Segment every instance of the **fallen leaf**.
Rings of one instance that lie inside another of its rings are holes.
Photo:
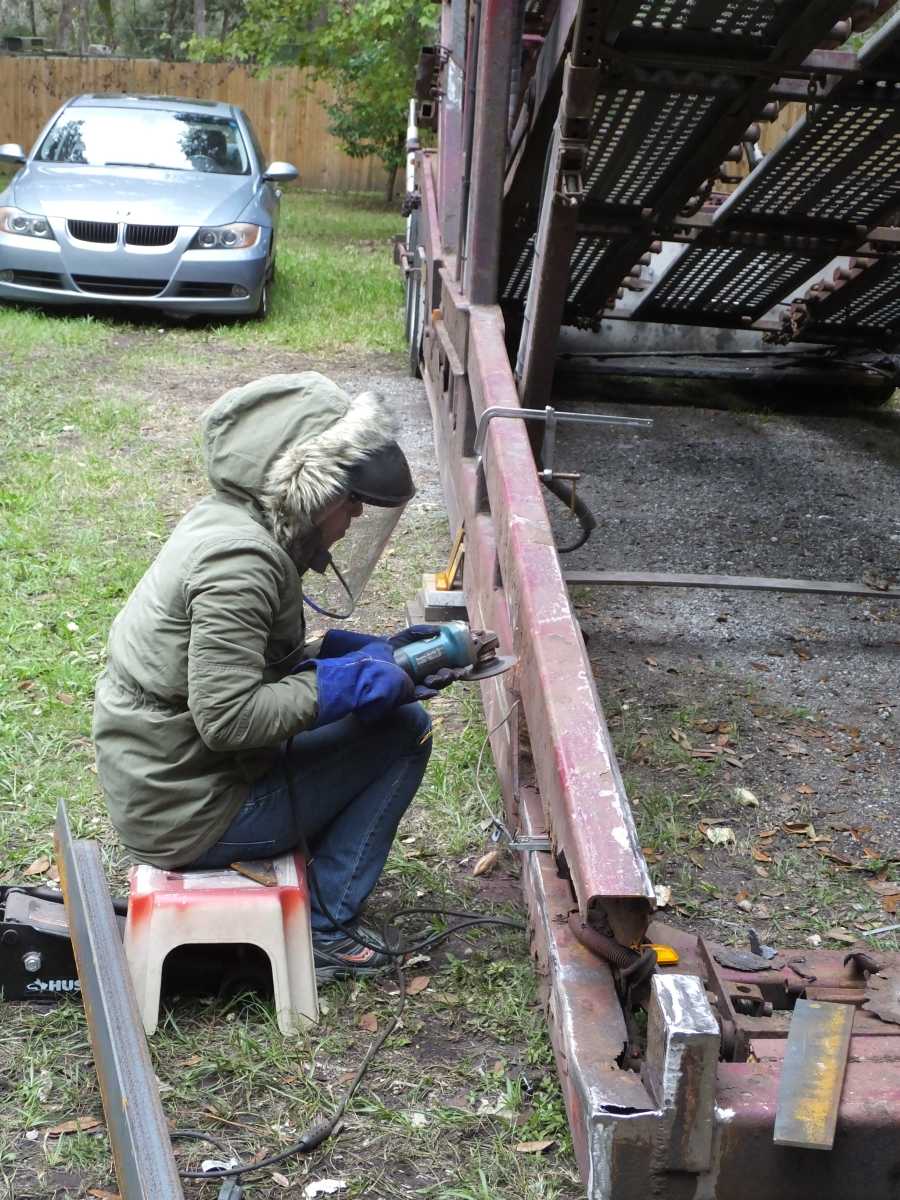
[[[658,662],[655,658],[648,656],[644,658],[644,663],[649,666],[655,668],[659,666]]]
[[[497,849],[492,849],[479,858],[475,864],[472,872],[473,876],[478,876],[487,873],[492,870],[498,861],[500,856],[500,851]]]
[[[420,993],[428,988],[430,981],[430,977],[426,976],[415,976],[406,986],[406,995],[415,995]]]
[[[692,751],[692,745],[686,734],[681,730],[676,727],[671,727],[670,732],[670,738],[685,750]]]
[[[824,936],[847,944],[854,944],[858,939],[848,929],[841,927],[832,927],[825,931]]]
[[[273,1181],[281,1187],[286,1188],[290,1187],[290,1180],[282,1174],[274,1171],[271,1177]]]
[[[885,912],[892,915],[898,912],[898,903],[900,903],[900,893],[893,893],[882,897],[882,906]]]
[[[122,1200],[121,1194],[111,1192],[98,1188],[92,1188],[87,1190],[87,1195],[95,1198],[95,1200]]]
[[[770,672],[770,668],[767,664],[760,662],[755,661],[751,661],[749,665],[753,669],[762,672]]]
[[[50,1128],[46,1132],[48,1136],[60,1136],[66,1134],[87,1131],[101,1127],[101,1121],[94,1117],[85,1116],[64,1121]]]
[[[665,885],[657,884],[654,889],[656,898],[657,908],[665,908],[671,902],[672,891],[671,887]]]
[[[72,705],[75,701],[75,697],[73,694],[65,692],[60,692],[56,694],[56,699],[61,703],[65,705]]]
[[[815,828],[809,822],[783,822],[782,828],[785,832],[793,835],[815,837]]]
[[[800,646],[794,646],[793,649],[794,654],[802,661],[809,661],[813,657],[809,651]]]
[[[888,896],[896,893],[900,893],[900,881],[889,881],[882,879],[873,879],[865,881],[867,888],[880,896]]]
[[[848,867],[853,867],[854,863],[848,858],[832,851],[828,850],[820,850],[819,852],[822,857],[841,866]]]
[[[705,829],[705,836],[712,844],[720,846],[732,844],[736,841],[734,832],[732,828],[728,826],[713,826]]]
[[[359,1020],[359,1027],[364,1030],[371,1033],[376,1033],[378,1029],[378,1020],[376,1014],[371,1012],[362,1015]]]
[[[521,1142],[516,1145],[515,1149],[517,1153],[530,1154],[534,1154],[543,1153],[555,1144],[555,1139],[545,1139],[538,1141],[533,1141]]]
[[[695,866],[701,869],[705,868],[705,860],[702,854],[697,851],[689,851],[687,856]]]
[[[31,876],[41,874],[47,871],[50,866],[50,859],[45,857],[40,857],[33,862],[22,872],[26,876]]]
[[[768,854],[759,847],[755,845],[752,849],[752,857],[755,861],[768,863],[773,861],[772,856]]]
[[[778,831],[777,829],[768,829],[757,833],[757,839],[770,839],[775,837]]]
[[[734,799],[741,805],[747,807],[759,807],[759,801],[755,794],[748,789],[741,787],[736,787],[733,792]]]
[[[816,794],[813,788],[806,784],[798,785],[797,792],[802,795],[807,795],[807,796]]]

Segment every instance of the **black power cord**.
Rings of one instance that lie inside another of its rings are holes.
[[[406,991],[403,964],[407,957],[430,950],[453,936],[473,927],[495,925],[524,931],[526,927],[521,921],[460,910],[446,910],[428,907],[416,907],[397,910],[392,917],[393,921],[415,915],[424,915],[461,918],[454,924],[413,941],[402,941],[391,948],[388,932],[392,927],[387,921],[383,927],[385,935],[380,943],[366,937],[360,930],[342,922],[331,913],[320,892],[312,862],[308,861],[307,875],[318,906],[333,926],[363,946],[392,959],[400,997],[391,1024],[373,1041],[331,1116],[316,1118],[298,1140],[284,1150],[256,1162],[214,1171],[179,1171],[180,1178],[207,1181],[239,1177],[269,1168],[297,1155],[310,1153],[338,1131],[345,1111],[376,1054],[400,1024],[405,1005]],[[223,1144],[215,1138],[194,1130],[174,1130],[171,1135],[173,1140],[180,1138],[205,1141],[223,1152]]]

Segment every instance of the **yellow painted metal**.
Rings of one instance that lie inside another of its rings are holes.
[[[664,944],[650,943],[644,945],[654,950],[656,954],[658,964],[661,966],[670,966],[677,965],[680,960],[678,953],[673,947]]]
[[[454,541],[447,567],[444,571],[435,573],[435,591],[449,591],[454,589],[461,567],[464,554],[464,527],[461,526]]]
[[[792,1015],[780,1081],[773,1140],[776,1145],[825,1150],[830,1150],[833,1145],[841,1093],[852,1031],[854,1009],[852,1005],[825,1002],[798,1000]]]

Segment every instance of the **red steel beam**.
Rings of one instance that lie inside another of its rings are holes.
[[[527,727],[534,770],[554,848],[564,857],[583,917],[593,905],[603,908],[618,939],[629,944],[641,937],[651,914],[654,895],[576,619],[569,602],[524,422],[491,422],[484,450],[484,496],[472,458],[460,452],[459,435],[467,395],[460,396],[452,411],[444,381],[448,374],[434,357],[442,354],[433,324],[427,330],[424,374],[432,412],[442,480],[450,511],[466,531],[465,587],[473,613],[502,633],[508,627],[519,662],[515,681]],[[520,407],[504,341],[501,313],[494,306],[468,306],[454,282],[443,272],[441,317],[462,355],[474,417],[493,405]],[[507,797],[515,794],[508,731],[512,718],[493,737]],[[485,688],[489,723],[496,724],[508,711],[513,697],[503,695],[506,685]],[[430,157],[421,172],[423,215],[433,211],[434,176]],[[434,231],[426,230],[425,245],[434,245]]]

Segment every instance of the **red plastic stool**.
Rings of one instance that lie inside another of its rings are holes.
[[[301,854],[287,854],[276,859],[242,864],[261,877],[275,877],[272,887],[230,869],[174,872],[143,864],[132,867],[124,946],[145,1031],[150,1036],[157,1027],[163,962],[170,951],[185,944],[253,944],[266,952],[271,964],[278,1026],[285,1035],[318,1020],[316,981],[305,865]]]

